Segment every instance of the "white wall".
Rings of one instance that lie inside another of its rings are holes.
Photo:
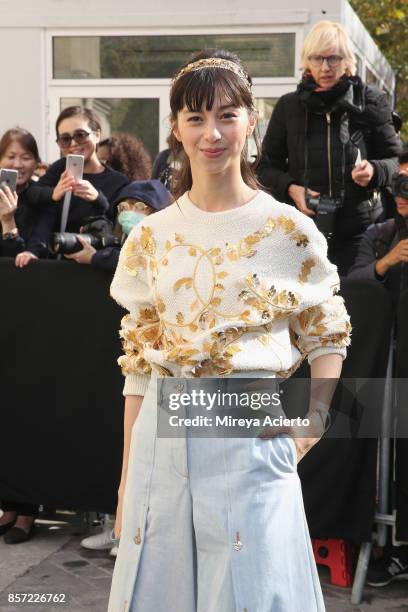
[[[306,32],[316,20],[325,19],[347,22],[347,28],[369,55],[372,65],[377,66],[390,78],[390,67],[378,51],[345,0],[207,0],[194,7],[185,0],[150,0],[116,0],[21,0],[0,0],[0,48],[2,84],[0,99],[0,133],[12,126],[18,124],[30,130],[37,138],[41,155],[45,155],[47,138],[46,129],[53,131],[54,116],[49,123],[47,111],[49,84],[46,80],[46,31],[56,29],[69,36],[70,29],[90,34],[94,28],[102,33],[105,29],[119,34],[120,30],[137,33],[137,28],[143,28],[144,33],[187,32],[192,28],[218,27],[224,32],[235,26],[269,28],[273,26],[294,26]]]
[[[115,4],[110,0],[21,0],[17,3],[12,0],[0,0],[0,23],[25,27],[126,27],[172,25],[193,25],[216,24],[216,15],[222,16],[223,23],[237,23],[237,18],[241,24],[252,23],[296,23],[296,11],[302,19],[302,13],[311,14],[314,20],[322,17],[322,11],[327,11],[327,18],[339,16],[340,0],[252,0],[208,0],[204,3],[198,4],[188,3],[184,0],[152,0],[148,3],[144,0],[118,0]]]
[[[44,95],[45,89],[43,37],[43,30],[28,28],[23,30],[3,27],[0,30],[1,83],[0,104],[0,135],[8,128],[18,125],[31,131],[37,140],[41,151],[45,151],[45,104]],[[0,17],[0,23],[3,23]]]

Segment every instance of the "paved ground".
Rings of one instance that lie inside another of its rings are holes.
[[[80,541],[83,536],[78,533],[83,529],[76,516],[67,515],[60,520],[65,518],[66,522],[57,523],[53,520],[49,522],[43,522],[38,525],[36,537],[26,544],[12,546],[6,545],[0,537],[0,612],[63,612],[106,612],[110,584],[114,561],[106,551],[89,551],[80,547]],[[327,612],[408,612],[408,582],[401,582],[384,589],[365,588],[364,603],[354,607],[350,603],[350,590],[331,586],[327,568],[320,568],[319,572],[323,586]],[[13,593],[37,593],[66,594],[66,604],[12,604],[8,602],[8,596]],[[305,610],[289,610],[286,612],[308,612]],[[174,609],[167,612],[179,612]]]

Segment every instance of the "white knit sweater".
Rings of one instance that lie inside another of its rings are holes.
[[[126,377],[124,395],[143,395],[153,368],[161,375],[182,377],[226,375],[232,372],[263,369],[286,377],[297,367],[306,355],[310,361],[323,354],[338,353],[345,357],[350,333],[349,319],[341,296],[335,296],[339,283],[336,267],[327,260],[327,243],[310,219],[293,208],[260,191],[249,203],[229,211],[212,213],[201,210],[184,194],[175,204],[147,218],[133,229],[123,248],[111,288],[111,296],[130,313],[123,318],[121,333],[125,354],[118,360]]]

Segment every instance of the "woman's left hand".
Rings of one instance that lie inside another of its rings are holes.
[[[65,258],[73,260],[78,263],[83,264],[91,264],[92,257],[96,253],[96,249],[89,244],[84,238],[77,234],[78,241],[79,240],[84,248],[80,251],[69,255],[65,255]]]
[[[75,182],[73,186],[72,191],[74,195],[83,199],[87,201],[95,201],[98,197],[99,193],[95,188],[89,181],[85,180],[80,180]]]
[[[366,160],[364,160],[354,168],[352,172],[352,178],[355,183],[362,187],[367,187],[374,175],[374,168],[370,162]]]
[[[297,453],[297,462],[299,463],[312,447],[319,442],[326,430],[325,426],[323,424],[323,419],[320,413],[316,412],[317,413],[305,415],[309,422],[309,426],[293,427],[290,433],[293,437]]]
[[[307,414],[304,418],[309,420],[309,424],[301,426],[281,427],[268,427],[263,430],[259,436],[262,439],[270,439],[280,434],[284,434],[293,438],[297,453],[297,464],[321,438],[326,430],[323,424],[323,419],[321,413],[317,411],[316,412]]]

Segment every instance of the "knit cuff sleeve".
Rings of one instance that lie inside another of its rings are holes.
[[[146,375],[138,374],[128,374],[125,379],[125,383],[123,391],[123,395],[126,396],[135,395],[144,396],[146,392],[150,380],[150,376]]]
[[[346,348],[338,347],[322,347],[312,350],[308,355],[308,360],[309,366],[313,360],[323,355],[333,354],[337,354],[341,355],[343,360],[347,357],[347,352]]]

